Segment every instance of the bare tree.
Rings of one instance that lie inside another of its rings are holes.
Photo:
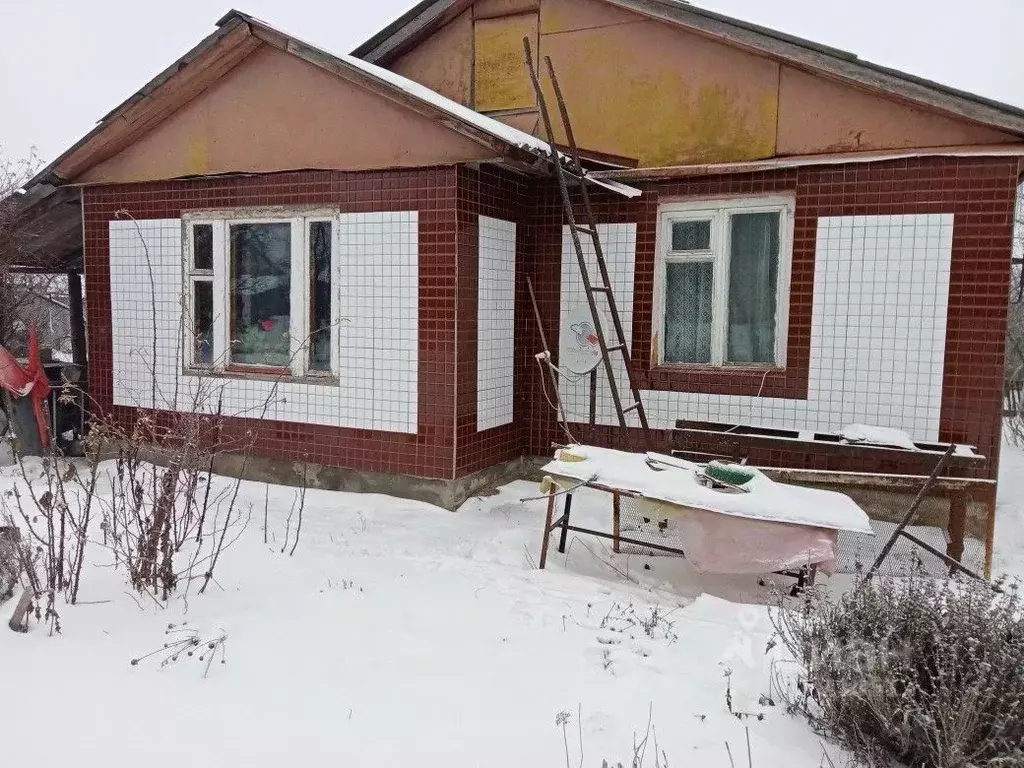
[[[26,274],[18,268],[37,268],[42,266],[38,245],[39,239],[24,215],[30,196],[23,191],[23,187],[42,163],[34,152],[23,158],[12,158],[5,155],[0,146],[0,345],[17,352],[23,351],[28,324],[37,320],[38,308],[51,300],[53,275],[37,274]]]

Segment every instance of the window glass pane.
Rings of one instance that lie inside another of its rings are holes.
[[[780,213],[761,213],[737,214],[731,216],[730,267],[727,342],[727,361],[737,363],[775,363],[778,271],[780,243]]]
[[[672,226],[672,251],[680,251],[709,250],[711,246],[711,220],[697,220],[695,221],[686,221],[674,222]]]
[[[290,291],[291,287],[291,223],[231,225],[230,230],[231,268],[231,326],[232,338],[231,361],[237,364],[282,367],[290,365],[290,342],[289,333],[291,321]]]
[[[194,351],[194,363],[204,365],[210,365],[213,361],[213,285],[211,280],[198,280],[193,282],[194,296],[194,315],[193,319]]]
[[[193,247],[194,269],[199,270],[213,270],[213,226],[210,224],[198,224],[193,226],[192,230],[193,234]]]
[[[665,343],[665,363],[711,363],[714,268],[712,261],[693,261],[667,264],[666,281]]]
[[[310,290],[311,301],[310,314],[310,326],[311,332],[309,369],[316,371],[329,371],[331,359],[330,351],[331,331],[331,222],[311,222],[309,226],[310,268],[311,283]]]

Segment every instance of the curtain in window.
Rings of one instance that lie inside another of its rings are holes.
[[[665,317],[665,363],[711,363],[711,348],[713,312],[714,263],[709,261],[669,262],[666,272]]]
[[[735,214],[731,216],[730,271],[726,361],[733,363],[775,363],[778,268],[780,243],[779,239],[780,217],[777,212],[763,213]]]
[[[232,339],[231,362],[244,365],[287,367],[290,363],[291,225],[287,223],[230,225],[231,266],[231,325]]]

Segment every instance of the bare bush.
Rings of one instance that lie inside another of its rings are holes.
[[[999,768],[1024,765],[1024,604],[1016,584],[1003,585],[1006,591],[998,595],[987,582],[930,579],[917,572],[908,579],[880,578],[836,599],[812,589],[795,608],[781,607],[772,614],[776,629],[801,669],[795,679],[780,687],[782,698],[792,712],[806,717],[819,732],[848,748],[862,766],[890,766],[895,760],[910,766],[934,766],[938,768]]]

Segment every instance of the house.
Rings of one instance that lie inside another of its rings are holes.
[[[214,381],[224,394],[224,412],[258,430],[262,472],[303,460],[319,468],[319,483],[423,497],[453,507],[526,456],[549,455],[552,441],[566,442],[535,359],[541,345],[524,281],[531,276],[547,334],[564,341],[572,331],[565,320],[583,294],[523,53],[523,37],[556,68],[596,195],[599,226],[657,448],[668,450],[680,439],[676,423],[761,426],[724,431],[729,442],[749,438],[745,455],[763,466],[928,475],[935,452],[831,452],[804,438],[859,422],[897,427],[922,444],[963,442],[984,456],[962,470],[985,484],[979,496],[989,530],[998,462],[1013,210],[1024,157],[1024,111],[866,62],[851,54],[668,0],[425,0],[348,56],[334,56],[236,10],[219,20],[216,31],[106,117],[38,177],[40,184],[81,187],[91,395],[101,408],[129,420],[141,410],[185,408],[198,381]],[[639,448],[639,430],[619,428],[605,381],[596,381],[592,427],[589,379],[565,375],[559,386],[577,438]]]

